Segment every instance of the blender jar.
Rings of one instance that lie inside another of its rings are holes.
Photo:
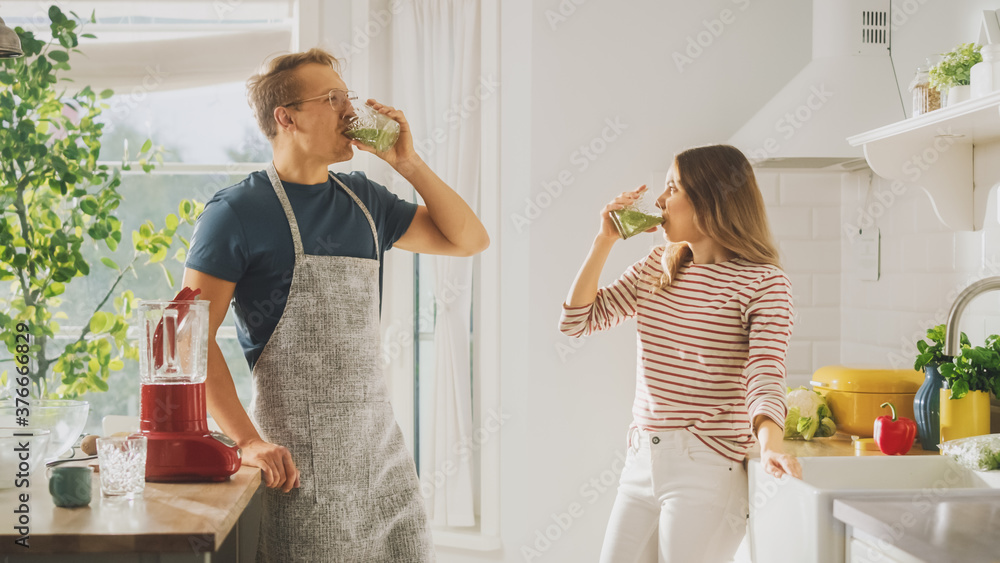
[[[613,223],[623,239],[629,238],[661,224],[664,220],[659,209],[654,206],[646,196],[648,191],[642,193],[636,201],[622,209],[612,211],[610,215]]]
[[[142,384],[187,384],[204,382],[207,375],[208,326],[209,322],[209,302],[204,300],[175,300],[171,301],[141,301],[137,308],[140,325],[140,375]]]

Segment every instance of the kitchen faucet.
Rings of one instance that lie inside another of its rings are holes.
[[[949,313],[945,333],[945,345],[943,354],[953,358],[959,354],[959,342],[960,336],[959,325],[960,319],[969,302],[983,293],[994,290],[1000,290],[1000,276],[995,276],[982,279],[972,284],[960,293],[953,304]]]

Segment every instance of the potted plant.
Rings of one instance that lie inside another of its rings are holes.
[[[1000,397],[1000,335],[991,335],[986,338],[985,346],[967,347],[961,348],[959,354],[950,362],[941,364],[939,369],[944,381],[944,387],[941,391],[941,442],[972,436],[990,434],[990,393]]]
[[[941,365],[950,362],[951,358],[944,355],[945,325],[941,324],[927,330],[925,339],[917,341],[918,354],[914,364],[914,370],[925,372],[925,380],[914,397],[914,412],[918,430],[918,436],[922,448],[927,451],[937,451],[940,440],[940,398],[944,380],[939,370]],[[960,345],[963,349],[972,345],[964,331],[960,336]]]
[[[959,45],[950,52],[942,54],[943,59],[929,70],[930,86],[940,91],[942,96],[946,96],[946,107],[971,98],[970,80],[970,73],[972,66],[982,61],[979,45],[972,43],[966,43]]]
[[[138,360],[137,345],[126,337],[135,295],[118,287],[123,277],[146,263],[161,266],[176,238],[186,247],[188,242],[177,233],[180,225],[193,225],[202,205],[184,199],[177,214],[167,213],[159,230],[150,219],[131,235],[132,259],[121,266],[108,256],[122,243],[122,223],[116,210],[123,199],[118,190],[122,180],[119,168],[98,163],[103,125],[98,119],[113,91],[95,92],[88,86],[69,96],[59,83],[59,72],[69,69],[71,54],[77,53],[79,17],[69,18],[54,5],[48,9],[52,39],[47,42],[35,38],[32,32],[16,27],[24,53],[22,58],[0,59],[0,163],[0,280],[8,283],[0,302],[0,328],[10,362],[18,348],[16,325],[29,327],[30,394],[37,399],[75,399],[88,392],[106,391],[109,372],[123,369],[125,360]],[[114,282],[83,303],[65,304],[61,297],[69,285],[89,275],[92,266],[114,270]],[[90,322],[68,338],[58,325],[68,306],[84,307]],[[152,170],[161,153],[147,140],[137,157],[145,173]],[[12,368],[0,373],[0,400],[12,391]],[[173,258],[183,260],[183,248]],[[97,255],[101,264],[91,264]]]

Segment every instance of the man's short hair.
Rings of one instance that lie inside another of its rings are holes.
[[[301,95],[300,86],[293,71],[304,64],[315,63],[329,66],[340,73],[340,61],[330,53],[320,48],[312,48],[307,51],[282,55],[265,62],[262,72],[251,77],[247,82],[247,97],[260,129],[269,140],[276,136],[277,128],[273,113],[276,107],[295,101]]]

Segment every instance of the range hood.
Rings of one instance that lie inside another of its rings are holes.
[[[850,146],[846,138],[905,118],[905,111],[890,55],[890,0],[813,0],[813,30],[812,61],[788,83],[729,139],[729,143],[741,149],[757,168],[818,168],[852,170],[866,165],[861,148]]]

